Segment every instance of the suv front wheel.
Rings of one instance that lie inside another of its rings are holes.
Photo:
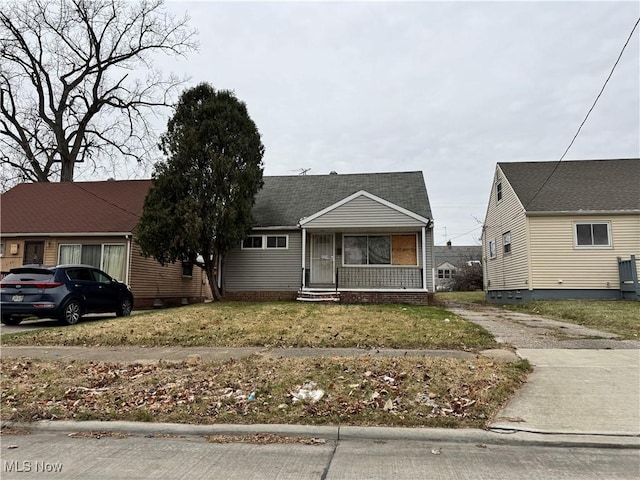
[[[80,320],[82,313],[82,309],[80,303],[76,300],[71,299],[67,302],[64,307],[60,318],[60,322],[64,325],[73,325],[77,324]]]

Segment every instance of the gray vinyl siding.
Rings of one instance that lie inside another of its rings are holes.
[[[288,249],[243,249],[239,247],[229,252],[226,258],[224,276],[226,290],[230,292],[239,291],[297,291],[301,285],[301,265],[302,245],[301,240],[302,236],[300,230],[282,231],[257,231],[251,234],[262,235],[288,235]]]
[[[422,226],[424,223],[405,214],[365,196],[359,196],[305,224],[304,228],[369,228],[392,227],[405,227]]]
[[[426,228],[426,273],[427,288],[430,292],[434,290],[433,267],[434,269],[433,254],[433,228]],[[334,237],[335,263],[335,268],[370,268],[368,267],[343,267],[342,263],[343,259],[341,254],[343,249],[343,235],[348,235],[352,233],[335,232]],[[416,268],[421,269],[423,265],[422,258],[422,231],[411,232],[417,235],[417,251],[418,255]],[[305,265],[308,270],[311,266],[311,254],[309,245],[306,250],[306,256]],[[374,228],[365,233],[373,235],[379,233]],[[309,243],[313,232],[307,232],[307,239]],[[410,232],[396,232],[399,234],[405,235]],[[405,266],[398,266],[398,268],[408,268]],[[385,232],[382,234],[389,234],[389,232]],[[393,266],[383,268],[394,268]]]

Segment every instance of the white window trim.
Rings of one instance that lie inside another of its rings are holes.
[[[613,249],[612,233],[610,221],[603,221],[595,220],[593,221],[574,221],[573,224],[574,248],[579,249]],[[577,226],[580,225],[593,225],[595,224],[602,224],[607,225],[607,229],[608,245],[578,245]]]
[[[262,238],[262,247],[244,247],[244,240],[242,240],[240,245],[242,250],[254,251],[271,250],[289,250],[289,234],[265,234],[261,235],[249,235],[245,238],[258,237]],[[267,247],[267,237],[285,237],[286,241],[286,247]]]
[[[418,240],[418,234],[413,234],[415,238],[416,252],[416,263],[413,265],[401,265],[393,264],[393,236],[407,236],[412,235],[411,233],[355,233],[351,234],[342,234],[342,252],[341,259],[342,267],[349,268],[421,268],[420,259],[420,244]],[[345,237],[352,237],[355,236],[364,236],[368,237],[373,236],[389,236],[391,241],[390,248],[390,264],[346,264],[345,261],[345,246],[344,248]]]
[[[58,244],[57,260],[57,264],[60,264],[60,260],[61,248],[64,246],[80,246],[81,248],[86,245],[89,246],[100,245],[100,266],[96,268],[100,270],[105,271],[104,264],[104,252],[106,246],[119,246],[124,247],[125,251],[124,279],[121,280],[125,282],[128,278],[128,267],[129,261],[128,257],[129,253],[127,243],[112,242],[114,243],[62,243]]]
[[[504,188],[503,190],[502,180],[500,180],[496,182],[496,203],[500,203],[504,198]]]
[[[512,248],[511,231],[508,231],[502,234],[503,252],[504,255],[511,254],[512,252]],[[509,247],[508,251],[506,250],[507,244]]]

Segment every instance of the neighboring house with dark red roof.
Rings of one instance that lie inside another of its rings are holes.
[[[489,301],[504,303],[543,299],[582,298],[621,298],[640,299],[640,287],[637,281],[637,271],[640,267],[640,159],[626,159],[542,162],[497,163],[483,231],[483,257],[485,289]]]
[[[219,283],[227,300],[340,300],[348,302],[395,302],[428,304],[434,291],[433,222],[423,172],[380,173],[264,177],[264,185],[257,195],[253,211],[254,226],[250,235],[227,254]],[[151,185],[151,180],[21,184],[2,195],[0,235],[3,246],[2,271],[27,263],[55,264],[77,262],[96,265],[132,287],[138,307],[200,299],[208,290],[196,267],[192,276],[183,276],[181,264],[162,267],[153,260],[142,257],[135,239],[135,229],[142,212],[145,197]]]
[[[102,269],[113,277],[130,285],[134,294],[136,308],[197,302],[208,296],[208,285],[203,280],[201,269],[188,265],[176,264],[163,267],[151,258],[144,258],[135,240],[135,229],[141,215],[145,197],[151,185],[151,180],[115,181],[63,183],[35,183],[18,185],[3,194],[0,199],[0,239],[1,247],[0,270],[5,272],[14,267],[32,263],[50,265],[74,263],[90,264]]]

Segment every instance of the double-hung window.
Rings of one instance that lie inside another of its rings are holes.
[[[610,222],[595,222],[593,223],[575,223],[575,237],[576,247],[594,247],[598,248],[607,247],[611,247],[611,241]]]
[[[511,252],[511,246],[512,248],[511,241],[511,236],[510,232],[507,232],[503,234],[503,250],[505,254],[507,254]]]
[[[450,279],[455,277],[455,270],[449,269],[438,269],[438,278],[441,279]]]
[[[495,239],[493,240],[489,240],[489,258],[492,259],[496,258],[497,253],[496,248],[496,243]]]

